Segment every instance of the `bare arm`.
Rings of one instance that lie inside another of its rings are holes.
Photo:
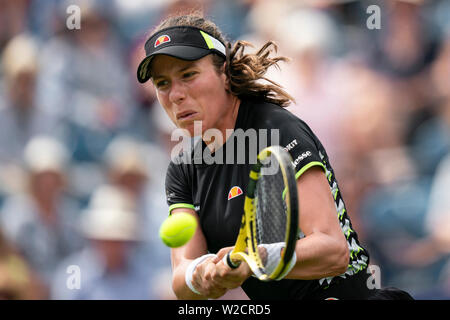
[[[349,256],[349,251],[348,246],[337,217],[336,208],[327,179],[323,171],[320,167],[314,167],[304,172],[297,181],[299,200],[299,226],[305,235],[305,237],[297,241],[296,249],[297,261],[295,266],[287,276],[286,278],[307,280],[339,275],[345,272],[348,266]]]
[[[175,248],[171,249],[171,255],[173,275],[172,284],[173,290],[178,299],[182,299],[191,300],[198,299],[217,298],[223,295],[227,290],[224,288],[216,285],[209,276],[211,273],[211,269],[215,268],[215,264],[211,262],[213,259],[208,259],[198,265],[193,274],[193,286],[203,295],[199,295],[195,293],[186,285],[185,278],[186,269],[193,260],[207,253],[206,241],[200,227],[198,227],[193,237],[186,245],[179,248]],[[188,212],[194,216],[198,222],[198,217],[194,210],[182,208],[172,210],[172,214],[176,214],[181,211]]]
[[[344,273],[348,267],[349,251],[346,240],[338,221],[335,203],[332,197],[327,179],[322,169],[318,167],[313,167],[305,172],[297,181],[300,207],[299,225],[306,237],[298,241],[296,247],[297,263],[285,278],[308,280],[338,275]],[[222,257],[232,248],[224,248],[218,252],[218,257],[214,260],[217,264],[213,277],[224,286],[231,288],[239,286],[252,274],[247,264],[243,262],[238,269],[232,270],[221,261]]]

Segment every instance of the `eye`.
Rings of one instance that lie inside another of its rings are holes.
[[[188,79],[194,76],[197,72],[193,71],[191,71],[183,73],[182,77],[184,78],[182,79]]]
[[[159,89],[161,89],[165,87],[168,87],[166,86],[170,83],[166,80],[158,80],[154,82],[155,87]]]

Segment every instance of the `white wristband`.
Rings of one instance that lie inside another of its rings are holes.
[[[214,254],[206,254],[197,258],[191,262],[186,270],[185,275],[185,280],[186,284],[190,289],[190,290],[199,295],[201,295],[194,287],[192,284],[193,271],[194,273],[196,266],[208,258],[212,257],[216,257],[216,255]]]
[[[265,248],[267,253],[266,262],[266,271],[269,275],[274,271],[278,264],[281,252],[285,247],[285,242],[277,242],[279,243],[262,244],[258,246]],[[283,273],[278,276],[275,280],[278,281],[283,279],[292,269],[295,265],[297,259],[295,251],[294,251],[293,255],[286,267]]]

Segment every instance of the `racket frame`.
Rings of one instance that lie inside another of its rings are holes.
[[[245,197],[244,208],[239,234],[234,249],[227,254],[226,259],[227,264],[232,268],[237,268],[241,261],[245,261],[259,280],[264,281],[276,280],[285,270],[294,252],[298,233],[298,198],[296,180],[291,158],[288,152],[279,146],[271,146],[262,150],[258,155],[256,164],[254,164],[250,172],[250,177]],[[264,161],[272,155],[275,156],[280,165],[279,169],[282,171],[282,175],[285,188],[282,195],[286,199],[288,211],[286,225],[286,232],[284,241],[286,246],[281,253],[282,258],[277,266],[271,274],[266,274],[264,265],[258,251],[258,246],[256,224],[256,206],[255,193],[257,184],[260,177],[260,172]]]

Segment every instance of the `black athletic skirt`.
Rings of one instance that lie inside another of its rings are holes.
[[[340,278],[333,284],[326,288],[318,288],[303,299],[308,300],[413,300],[410,294],[402,290],[392,287],[379,289],[371,288],[371,279],[368,279],[371,275],[364,270],[362,270],[355,275],[345,278]]]

